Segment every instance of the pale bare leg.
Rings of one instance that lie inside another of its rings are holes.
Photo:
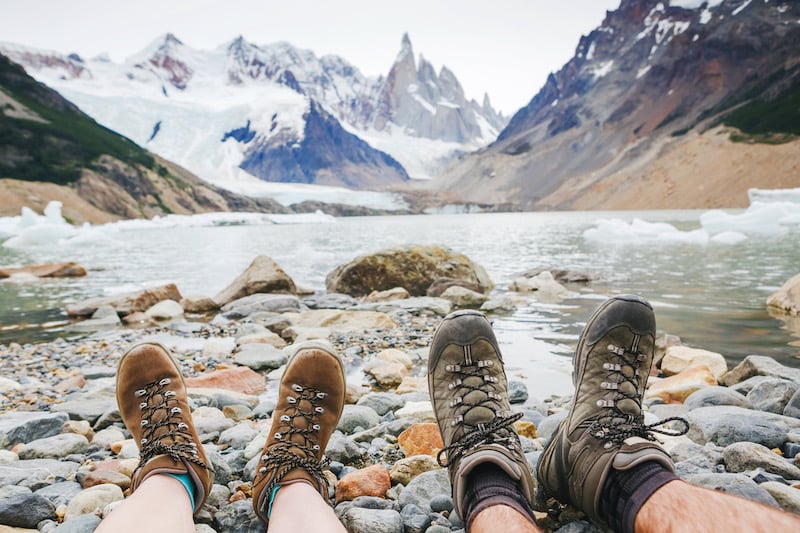
[[[470,533],[494,533],[498,532],[521,533],[540,533],[541,531],[538,527],[531,523],[528,519],[511,507],[504,505],[494,505],[479,512],[473,520],[469,529]]]
[[[268,529],[270,533],[302,533],[306,532],[333,533],[346,533],[345,528],[336,516],[333,510],[322,498],[319,492],[309,484],[304,482],[297,482],[281,486],[276,495],[269,520],[269,525]]]
[[[177,479],[164,475],[153,475],[145,480],[130,497],[120,504],[104,519],[96,530],[97,533],[117,533],[151,531],[149,532],[194,533],[195,528],[190,500],[185,488]]]
[[[635,532],[640,533],[660,533],[677,532],[686,533],[718,531],[727,533],[740,531],[745,532],[757,532],[800,531],[800,516],[784,513],[773,508],[719,491],[715,491],[691,485],[685,482],[677,480],[666,484],[655,492],[646,502],[637,515],[635,521]]]

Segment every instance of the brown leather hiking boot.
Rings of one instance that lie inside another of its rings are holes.
[[[574,357],[573,379],[575,391],[569,414],[544,450],[537,469],[539,488],[545,497],[554,497],[562,503],[569,503],[581,510],[595,523],[605,524],[600,515],[600,497],[611,469],[627,470],[646,461],[656,461],[671,471],[675,469],[671,459],[656,441],[652,432],[674,435],[682,433],[655,428],[675,419],[667,419],[651,426],[643,424],[642,401],[653,358],[655,337],[655,317],[650,303],[636,296],[624,295],[609,299],[598,308],[588,322],[580,338]]]
[[[121,359],[118,366],[116,385],[117,402],[123,421],[140,448],[140,463],[132,475],[131,492],[135,491],[148,477],[157,474],[189,474],[195,489],[195,512],[201,508],[211,488],[213,473],[195,430],[187,400],[186,389],[180,370],[166,349],[158,344],[140,344],[130,349]]]
[[[320,492],[324,500],[328,502],[328,486],[322,470],[327,466],[327,459],[323,458],[323,453],[341,415],[345,399],[345,376],[343,364],[330,347],[317,343],[309,343],[301,346],[291,358],[280,382],[277,405],[272,416],[273,420],[268,439],[265,445],[253,485],[253,505],[256,513],[267,525],[270,500],[275,486],[298,482],[308,482]]]
[[[434,410],[445,447],[437,458],[441,466],[447,466],[452,487],[455,508],[464,521],[464,500],[467,476],[479,465],[489,462],[496,465],[517,482],[528,502],[532,504],[535,486],[532,473],[522,450],[520,441],[512,425],[522,414],[512,415],[508,398],[508,387],[501,354],[491,325],[482,313],[467,310],[454,312],[444,318],[434,334],[428,364],[428,384]]]

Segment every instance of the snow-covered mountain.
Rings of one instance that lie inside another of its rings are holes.
[[[151,151],[180,164],[210,182],[243,191],[253,176],[265,180],[374,188],[414,178],[429,178],[455,156],[492,142],[508,120],[492,108],[487,96],[482,104],[467,100],[456,77],[444,66],[438,74],[421,55],[417,64],[408,35],[403,37],[401,51],[386,77],[369,78],[338,56],[319,56],[286,43],[259,46],[239,37],[211,51],[193,49],[169,33],[120,64],[102,56],[90,59],[6,43],[0,44],[0,50],[41,82],[53,87],[103,125],[120,132]]]
[[[655,190],[666,196],[683,194],[680,207],[718,206],[710,187],[703,188],[708,175],[689,173],[689,164],[713,152],[719,143],[705,143],[713,147],[687,158],[674,173],[652,164],[660,159],[666,164],[672,149],[722,124],[743,128],[751,124],[750,132],[795,132],[798,114],[797,99],[800,94],[800,2],[781,0],[622,0],[618,9],[609,12],[601,25],[579,41],[575,54],[558,72],[552,74],[527,106],[517,112],[492,146],[460,159],[434,184],[464,201],[507,206],[516,209],[560,209],[613,206],[648,207],[643,190]],[[726,186],[744,193],[754,175],[766,172],[763,168],[732,169]]]

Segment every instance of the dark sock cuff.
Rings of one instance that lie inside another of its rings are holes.
[[[468,531],[472,521],[480,512],[489,507],[497,505],[505,505],[517,511],[532,523],[536,524],[530,504],[524,495],[518,483],[509,476],[499,467],[491,463],[486,463],[477,466],[468,476],[463,508],[464,516],[462,517]]]
[[[605,484],[601,498],[601,513],[611,528],[621,533],[634,533],[635,518],[648,499],[660,488],[668,482],[679,479],[676,475],[660,463],[652,461],[647,461],[628,470],[621,471],[612,469]]]

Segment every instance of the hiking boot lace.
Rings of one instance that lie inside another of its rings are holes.
[[[579,427],[584,427],[596,438],[606,440],[605,448],[610,448],[616,444],[621,444],[625,439],[636,436],[652,441],[657,440],[653,433],[657,433],[669,436],[678,436],[686,434],[689,429],[688,421],[680,417],[670,417],[649,425],[643,423],[641,396],[639,392],[642,388],[642,373],[639,365],[648,357],[638,350],[638,342],[634,342],[633,349],[628,349],[609,344],[607,349],[618,362],[605,362],[603,368],[609,371],[609,379],[599,384],[604,391],[612,393],[612,399],[599,399],[596,406],[609,410],[581,423]],[[630,400],[636,404],[638,415],[633,415],[619,408],[619,401]],[[680,429],[668,429],[662,426],[672,422],[679,422],[684,426]],[[619,387],[624,383],[632,385],[633,393],[627,392]]]
[[[285,475],[295,468],[304,469],[317,481],[320,487],[325,486],[325,478],[322,470],[327,467],[329,462],[325,456],[317,460],[317,454],[321,452],[321,446],[316,442],[320,426],[317,422],[318,417],[324,413],[324,408],[318,404],[328,394],[314,388],[293,384],[292,389],[298,396],[287,396],[288,407],[279,419],[285,424],[273,436],[276,441],[262,457],[262,466],[258,469],[261,476],[271,472],[271,479],[262,492],[269,494]],[[300,404],[304,400],[312,405],[309,411],[301,409]],[[298,418],[306,420],[305,428],[298,427],[294,421]],[[292,437],[298,435],[302,438],[302,442],[293,442]]]
[[[469,450],[485,444],[500,444],[513,451],[520,447],[517,435],[510,426],[522,417],[523,413],[512,414],[498,409],[496,403],[504,398],[494,391],[498,378],[489,375],[489,371],[494,364],[494,360],[472,360],[470,346],[465,346],[465,364],[447,364],[445,370],[459,376],[447,386],[455,395],[450,402],[450,407],[461,407],[460,413],[451,422],[451,426],[459,426],[462,430],[462,437],[439,451],[437,461],[440,466],[445,467],[455,462]],[[470,424],[465,421],[463,414],[476,407],[485,407],[495,412],[495,418],[487,423]],[[470,402],[463,400],[468,394],[476,391],[482,393],[484,399],[474,402]],[[478,387],[464,382],[470,377],[477,377],[482,381]]]
[[[167,455],[177,462],[187,460],[203,468],[209,468],[198,454],[198,448],[189,431],[189,426],[183,421],[181,408],[177,406],[178,401],[175,392],[164,389],[172,382],[169,377],[148,383],[142,388],[135,391],[135,396],[140,399],[139,407],[142,412],[142,419],[140,423],[143,430],[140,446],[140,466],[159,455]],[[162,411],[166,414],[160,420],[156,420],[156,415]]]

